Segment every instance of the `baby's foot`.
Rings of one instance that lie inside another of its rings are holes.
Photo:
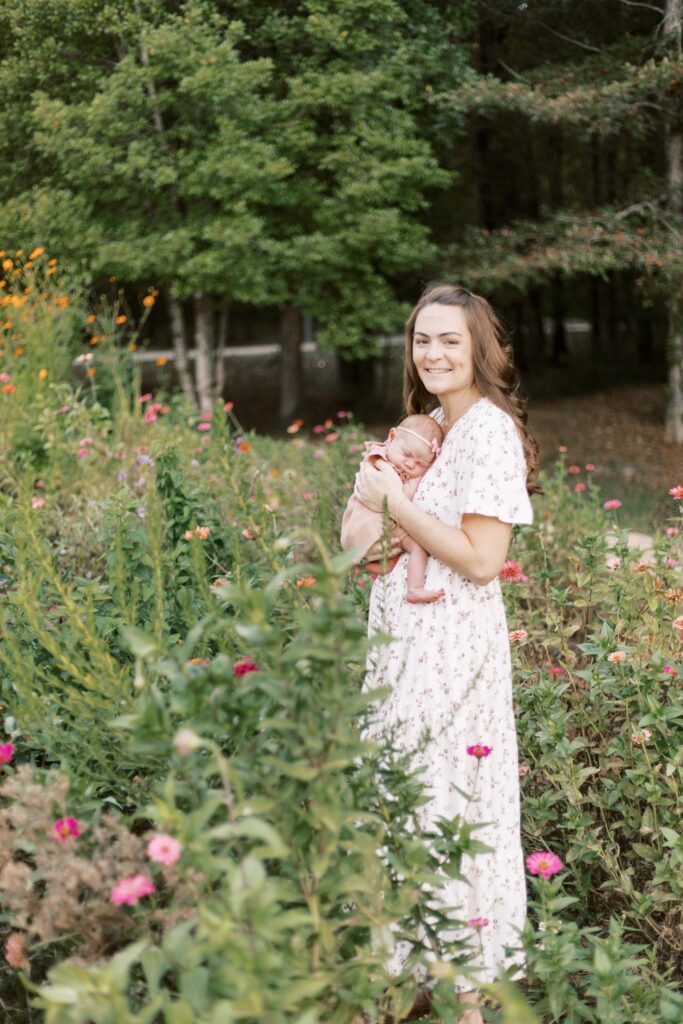
[[[430,603],[438,600],[444,596],[444,590],[430,591],[424,588],[414,588],[407,591],[406,600],[410,603]]]

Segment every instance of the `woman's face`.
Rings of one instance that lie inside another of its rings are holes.
[[[433,303],[424,307],[417,315],[413,336],[412,355],[420,379],[429,393],[436,396],[443,405],[443,399],[468,391],[474,380],[473,341],[462,307]]]

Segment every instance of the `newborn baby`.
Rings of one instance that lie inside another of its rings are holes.
[[[406,498],[413,499],[421,478],[438,455],[443,436],[440,426],[432,417],[425,415],[410,415],[398,427],[390,429],[386,442],[366,442],[364,460],[376,464],[379,459],[390,465],[400,478]],[[354,494],[349,500],[343,518],[341,532],[341,544],[344,549],[363,547],[360,560],[368,563],[382,557],[383,514],[368,509]],[[401,548],[409,554],[407,573],[408,588],[406,598],[410,603],[424,603],[438,600],[443,594],[443,590],[431,591],[425,589],[425,573],[428,553],[395,523],[391,532],[391,548]]]

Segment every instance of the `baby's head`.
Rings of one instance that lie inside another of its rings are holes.
[[[443,436],[440,426],[431,416],[417,414],[406,417],[398,427],[391,429],[387,438],[386,458],[405,478],[410,479],[422,476],[434,460],[439,451]]]

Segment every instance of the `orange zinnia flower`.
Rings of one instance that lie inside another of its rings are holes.
[[[155,299],[153,295],[148,295],[143,298],[143,306],[148,308],[154,305]]]
[[[127,322],[127,318],[125,315],[121,314],[116,317],[115,322],[117,325],[121,325],[126,323]]]
[[[162,356],[163,357],[159,357],[155,360],[155,364],[160,367],[166,366],[168,361],[167,358]]]

